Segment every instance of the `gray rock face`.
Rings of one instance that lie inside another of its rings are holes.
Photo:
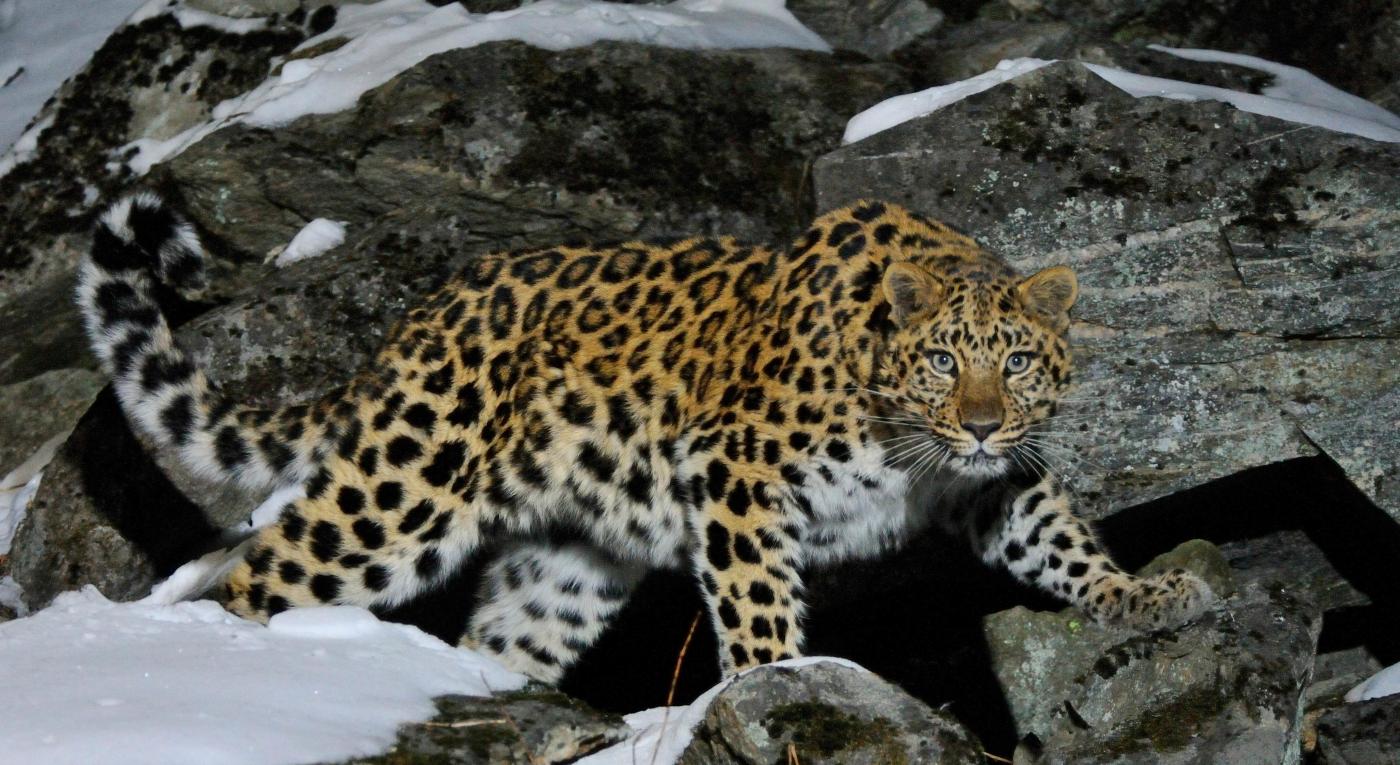
[[[681,765],[765,765],[795,761],[812,765],[835,763],[879,765],[902,763],[982,763],[981,750],[976,738],[949,716],[933,710],[891,684],[867,672],[829,663],[822,663],[795,668],[763,667],[741,676],[715,698],[680,761]]]
[[[1326,711],[1319,718],[1316,726],[1317,736],[1314,757],[1317,765],[1369,765],[1400,762],[1400,694],[1351,704],[1345,704]]]
[[[305,37],[301,27],[281,22],[262,32],[239,36],[200,26],[184,28],[170,16],[159,16],[116,30],[80,73],[67,82],[35,120],[52,119],[52,124],[41,134],[36,155],[0,178],[0,284],[0,304],[51,280],[71,284],[70,270],[86,246],[77,231],[85,231],[94,206],[130,186],[134,179],[122,170],[109,168],[112,151],[137,138],[164,139],[207,119],[213,105],[252,88],[266,76],[270,58],[290,50]]]
[[[892,66],[837,61],[826,55],[778,49],[698,52],[609,43],[563,52],[548,52],[519,43],[494,43],[437,55],[364,96],[352,112],[304,118],[275,131],[234,127],[214,134],[171,161],[161,177],[183,190],[193,216],[234,251],[261,259],[314,216],[349,222],[352,234],[390,210],[435,204],[456,207],[466,224],[527,234],[556,219],[566,218],[578,234],[594,239],[722,232],[757,241],[786,241],[811,218],[807,169],[814,157],[835,147],[848,115],[908,86]]]
[[[1322,451],[1337,460],[1360,489],[1400,519],[1400,469],[1394,424],[1400,416],[1400,298],[1400,147],[1247,114],[1220,103],[1131,98],[1072,62],[1047,67],[823,157],[814,170],[819,207],[830,208],[864,197],[886,197],[963,227],[1024,271],[1066,262],[1079,273],[1082,294],[1075,310],[1080,391],[1058,428],[1065,447],[1053,460],[1076,481],[1093,516],[1257,465]]]
[[[626,738],[631,731],[617,716],[602,714],[569,697],[550,691],[525,691],[489,697],[447,696],[436,699],[439,714],[431,721],[402,726],[395,746],[384,755],[347,761],[346,765],[399,765],[405,763],[429,762],[444,765],[553,765],[570,762]]]
[[[34,610],[49,604],[57,594],[92,583],[109,599],[128,600],[144,596],[153,583],[216,542],[214,531],[198,507],[183,496],[147,456],[127,428],[114,396],[108,388],[82,418],[46,470],[41,485],[15,535],[10,556],[11,574],[23,589],[25,602]]]
[[[84,369],[61,369],[42,374],[26,381],[0,387],[0,411],[6,414],[0,418],[0,475],[4,475],[24,462],[49,440],[71,429],[90,405],[105,381],[98,373]]]
[[[982,15],[1039,22],[1058,21],[1074,25],[1082,39],[1138,45],[1158,43],[1174,46],[1206,48],[1250,54],[1299,66],[1348,91],[1367,97],[1396,80],[1394,62],[1400,54],[1400,8],[1387,0],[1366,0],[1344,11],[1328,0],[995,0],[984,7]]]
[[[922,0],[793,0],[785,5],[802,23],[817,33],[834,48],[859,52],[873,58],[887,57],[902,47],[937,29],[944,22],[944,14],[938,8],[930,6]]]
[[[1237,593],[1225,599],[1221,610],[1181,629],[1142,635],[1086,623],[1078,613],[1034,613],[1020,607],[988,616],[985,625],[995,673],[1004,687],[1019,734],[1037,743],[1022,746],[1029,761],[1053,763],[1253,763],[1297,761],[1300,701],[1312,670],[1313,654],[1321,624],[1319,609],[1279,586],[1250,581],[1241,583]],[[1206,543],[1187,543],[1146,568],[1183,566],[1206,577],[1218,591],[1229,591],[1219,578],[1223,561]]]

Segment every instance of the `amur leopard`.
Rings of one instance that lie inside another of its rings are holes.
[[[122,199],[102,216],[80,275],[79,298],[89,335],[132,422],[205,474],[262,490],[300,483],[306,493],[246,544],[246,554],[221,587],[227,609],[261,621],[291,607],[330,604],[389,607],[437,585],[489,542],[494,550],[464,643],[542,681],[554,682],[606,628],[646,569],[685,566],[703,591],[725,672],[800,655],[804,568],[881,553],[933,522],[966,536],[986,561],[1075,604],[1099,621],[1153,629],[1192,619],[1214,600],[1204,582],[1181,570],[1141,579],[1116,567],[1072,510],[1070,497],[1036,456],[1037,436],[1071,382],[1067,328],[1079,287],[1069,268],[1051,267],[1024,279],[961,233],[890,203],[864,202],[823,215],[786,251],[709,238],[492,254],[474,260],[402,319],[373,363],[350,382],[312,402],[271,411],[243,407],[222,397],[174,341],[156,299],[157,286],[199,286],[205,254],[190,224],[151,194]]]

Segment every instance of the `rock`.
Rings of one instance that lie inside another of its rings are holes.
[[[1221,549],[1207,541],[1196,539],[1184,543],[1171,550],[1156,557],[1139,570],[1139,575],[1146,577],[1181,568],[1195,573],[1209,585],[1213,593],[1222,598],[1235,594],[1236,590],[1229,561]]]
[[[1251,763],[1297,761],[1300,701],[1312,669],[1313,654],[1321,624],[1317,607],[1282,589],[1248,581],[1216,612],[1180,629],[1144,634],[1093,625],[1076,612],[1036,613],[1019,607],[988,616],[985,625],[994,671],[1002,684],[1023,744],[1022,754],[1040,763]],[[1178,561],[1215,559],[1197,572],[1205,577],[1218,570],[1219,552],[1206,554],[1201,542],[1192,551],[1179,549],[1172,554]]]
[[[1323,713],[1317,721],[1314,760],[1318,765],[1369,765],[1400,761],[1400,694],[1338,706]]]
[[[766,765],[783,762],[868,764],[903,763],[982,763],[981,747],[975,738],[947,714],[933,710],[893,685],[863,670],[825,662],[795,668],[764,666],[740,676],[714,698],[679,762],[683,765]]]
[[[32,611],[48,605],[58,593],[93,583],[110,600],[131,600],[145,595],[155,581],[168,575],[178,566],[212,547],[217,541],[214,527],[207,523],[199,509],[178,492],[130,434],[110,388],[101,393],[45,471],[43,480],[15,534],[10,555],[11,574],[24,590],[23,598]]]
[[[1220,87],[1257,94],[1273,82],[1273,76],[1254,68],[1224,63],[1191,61],[1168,53],[1150,49],[1141,42],[1118,42],[1095,32],[1088,26],[1078,26],[1061,21],[1028,22],[979,18],[969,23],[950,27],[944,32],[928,35],[898,51],[895,58],[916,73],[921,88],[969,78],[994,68],[1003,59],[1023,57],[1080,61],[1118,68],[1141,74]]]
[[[569,762],[627,738],[631,731],[618,716],[602,714],[580,702],[554,691],[522,691],[489,697],[445,696],[435,700],[439,713],[430,721],[401,726],[397,744],[384,755],[351,760],[345,765],[407,765],[411,763],[429,762],[447,765],[551,765]]]
[[[194,218],[237,253],[261,260],[313,217],[347,221],[352,238],[374,219],[395,208],[437,204],[460,209],[465,224],[526,234],[557,219],[566,218],[578,234],[594,239],[722,232],[757,241],[785,241],[810,219],[808,168],[817,155],[834,148],[851,114],[908,85],[891,65],[839,61],[823,54],[787,50],[683,51],[614,42],[554,53],[510,41],[457,50],[434,56],[362,97],[354,111],[303,118],[274,131],[235,126],[217,132],[170,161],[158,176],[183,191]]]
[[[1316,604],[1322,611],[1368,604],[1370,600],[1337,571],[1324,552],[1301,531],[1280,531],[1249,539],[1223,544],[1220,548],[1235,579],[1256,582],[1266,587],[1285,587],[1306,601]],[[1193,571],[1201,569],[1188,565]],[[1208,577],[1213,587],[1216,583]]]
[[[1069,263],[1079,274],[1082,295],[1075,309],[1079,392],[1066,411],[1089,419],[1065,421],[1059,469],[1072,474],[1091,517],[1254,466],[1325,451],[1374,502],[1400,520],[1400,431],[1391,425],[1400,418],[1400,339],[1400,147],[1249,114],[1220,103],[1131,98],[1074,63],[1060,62],[824,156],[814,170],[819,208],[832,208],[866,196],[889,198],[968,230],[1025,272],[1052,263]]]
[[[818,34],[834,48],[858,52],[873,58],[886,58],[902,47],[938,28],[944,21],[944,13],[920,0],[793,0],[785,6],[805,25]]]
[[[283,23],[246,35],[228,33],[206,26],[183,27],[172,16],[160,15],[137,24],[118,28],[78,74],[65,83],[35,119],[53,121],[41,135],[35,155],[0,177],[0,289],[0,304],[48,283],[72,284],[71,270],[86,246],[85,234],[96,205],[127,189],[135,179],[113,162],[112,151],[140,138],[163,139],[208,119],[213,105],[247,90],[265,77],[272,58],[290,50],[305,37],[300,27]],[[5,322],[0,335],[30,326]],[[65,357],[48,368],[73,365]]]
[[[1367,0],[1340,13],[1335,3],[1320,0],[1032,0],[994,0],[980,8],[980,18],[1023,23],[1064,23],[1076,29],[1075,36],[1086,43],[1118,43],[1141,47],[1151,42],[1177,47],[1214,49],[1254,55],[1305,69],[1348,91],[1368,98],[1397,79],[1393,63],[1400,55],[1400,9],[1387,0]]]
[[[98,373],[84,369],[60,369],[44,373],[25,381],[0,387],[0,410],[6,414],[0,421],[0,477],[26,461],[49,440],[71,430],[106,381]]]

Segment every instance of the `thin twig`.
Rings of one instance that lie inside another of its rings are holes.
[[[984,750],[982,753],[985,758],[992,761],[1000,763],[1004,763],[1007,765],[1012,765],[1013,761],[990,753]]]
[[[661,749],[661,740],[665,733],[669,718],[669,713],[673,704],[675,692],[679,681],[679,677],[683,662],[704,611],[698,610],[684,640],[677,657],[665,702],[663,716],[655,747],[653,749],[649,765],[654,765]]]
[[[677,658],[667,695],[665,706],[670,707],[673,702],[674,696],[678,683],[682,664],[702,616],[703,611],[697,611],[688,631]]]

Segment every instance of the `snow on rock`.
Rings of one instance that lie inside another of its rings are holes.
[[[888,99],[858,114],[850,120],[843,138],[843,143],[852,143],[910,120],[927,114],[1047,65],[1054,61],[1031,58],[1002,60],[995,69],[968,79]]]
[[[91,587],[59,596],[52,606],[29,617],[0,625],[0,740],[5,742],[5,761],[88,764],[206,763],[210,764],[323,762],[384,752],[394,741],[398,724],[434,715],[433,697],[449,693],[479,695],[522,687],[526,679],[477,654],[448,645],[411,627],[380,622],[367,611],[349,607],[295,609],[277,616],[266,627],[234,616],[212,601],[174,603],[111,603]]]
[[[1134,73],[1120,69],[1089,63],[1083,65],[1106,81],[1135,97],[1159,97],[1185,101],[1208,100],[1221,101],[1248,112],[1387,142],[1400,142],[1400,117],[1368,101],[1339,90],[1303,70],[1245,55],[1197,49],[1177,49],[1150,45],[1153,49],[1191,60],[1218,62],[1264,71],[1274,75],[1275,82],[1260,95]],[[1051,60],[1021,58],[1002,61],[994,70],[966,80],[888,99],[855,116],[848,124],[843,143],[849,144],[926,114],[1047,65]]]
[[[7,149],[18,140],[29,122],[64,80],[76,73],[89,59],[111,32],[146,0],[63,0],[61,12],[52,12],[46,6],[54,0],[0,0],[0,150]],[[0,176],[17,163],[0,157]]]
[[[283,267],[299,261],[318,256],[344,242],[346,230],[344,223],[321,218],[317,218],[309,222],[295,235],[291,241],[275,258],[275,266]]]
[[[1400,693],[1400,664],[1394,664],[1379,672],[1350,690],[1345,697],[1346,701],[1353,702],[1369,700]]]
[[[23,592],[21,586],[10,576],[0,577],[0,607],[4,607],[14,611],[16,615],[22,617],[27,615],[28,609],[23,600]]]
[[[634,735],[627,740],[578,760],[576,765],[635,765],[641,763],[660,765],[671,765],[676,762],[692,740],[694,730],[703,720],[711,702],[738,677],[742,676],[746,671],[722,681],[698,697],[690,705],[653,708],[624,716],[624,720],[634,731]],[[837,657],[804,657],[772,663],[766,666],[798,667],[821,662],[830,662],[862,670],[859,664]]]
[[[282,124],[306,115],[334,113],[351,108],[360,96],[436,53],[498,41],[517,40],[548,50],[563,50],[605,41],[622,41],[685,49],[718,49],[780,47],[827,51],[831,48],[787,11],[782,0],[678,0],[668,5],[641,5],[581,0],[540,0],[512,10],[475,15],[456,3],[437,8],[424,0],[382,0],[373,4],[340,6],[334,27],[302,43],[302,51],[340,38],[349,41],[320,56],[286,61],[279,72],[249,92],[215,106],[213,120],[166,140],[139,139],[123,149],[139,150],[128,163],[138,174],[174,155],[221,127],[238,123],[267,127]]]
[[[0,555],[9,552],[14,534],[19,525],[30,502],[37,491],[42,477],[42,471],[52,459],[69,434],[65,431],[49,439],[27,460],[0,479]]]

